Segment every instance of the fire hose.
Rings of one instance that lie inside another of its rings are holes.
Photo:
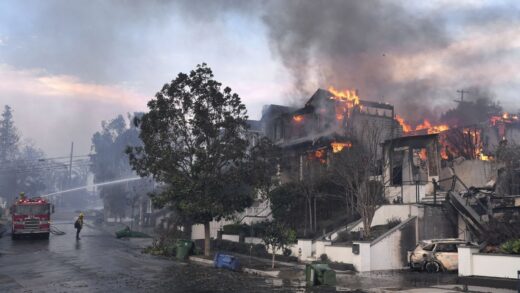
[[[50,227],[50,233],[51,233],[55,235],[64,235],[67,234],[63,231],[59,229],[56,226],[52,225]]]

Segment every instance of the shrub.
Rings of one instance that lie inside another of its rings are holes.
[[[500,247],[501,252],[509,254],[520,254],[520,239],[511,239],[502,244]]]
[[[225,240],[213,240],[212,247],[217,251],[222,251],[233,252],[243,254],[248,254],[250,253],[254,256],[264,257],[269,255],[264,244],[254,244],[251,248],[251,244],[245,243],[234,242]]]
[[[325,263],[328,263],[329,261],[327,254],[324,253],[320,255],[320,260]]]
[[[264,244],[256,244],[252,247],[251,251],[253,255],[258,256],[268,256],[269,254]]]
[[[176,239],[172,235],[166,234],[162,234],[158,237],[153,239],[152,245],[145,248],[141,252],[155,255],[174,256],[176,253],[176,247],[175,243]]]
[[[401,219],[399,218],[393,217],[389,219],[387,219],[387,223],[386,224],[388,229],[391,229],[399,225],[400,223],[401,225]]]
[[[232,224],[224,225],[222,229],[224,234],[235,235],[248,235],[249,233],[249,226],[244,224],[241,224],[236,223]]]
[[[283,255],[287,257],[291,256],[292,252],[291,249],[285,248],[283,251]]]
[[[255,237],[259,237],[261,238],[265,233],[266,228],[267,226],[267,222],[259,222],[252,224],[252,228],[247,231],[252,232],[252,234],[248,236]]]
[[[349,242],[357,240],[361,239],[360,238],[360,232],[354,231],[342,231],[338,233],[338,236],[336,242]]]

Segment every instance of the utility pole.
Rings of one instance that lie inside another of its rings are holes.
[[[456,100],[455,102],[463,103],[464,102],[463,98],[464,100],[464,94],[467,93],[465,94],[469,93],[468,91],[464,90],[457,90],[457,93],[460,93],[461,97],[460,101],[458,101]]]
[[[71,145],[70,159],[69,164],[69,180],[68,178],[69,187],[73,186],[72,185],[72,164],[73,154],[74,142],[72,142]]]

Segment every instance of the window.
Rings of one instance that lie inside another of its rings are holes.
[[[40,215],[49,214],[49,205],[19,205],[17,206],[16,207],[16,213],[22,215]]]
[[[428,251],[432,251],[435,245],[436,244],[430,244],[428,245],[424,247],[423,246],[423,250]]]
[[[392,185],[402,185],[403,183],[403,167],[404,151],[399,150],[399,151],[394,150],[391,159],[391,179]]]
[[[439,243],[437,246],[436,252],[457,252],[457,244],[453,243]]]

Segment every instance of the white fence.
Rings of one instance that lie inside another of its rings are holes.
[[[240,237],[238,236],[240,235],[233,235],[223,234],[222,237],[223,240],[226,240],[234,242],[239,242]]]
[[[520,256],[518,255],[492,254],[478,253],[478,248],[473,246],[459,246],[458,250],[459,266],[459,271],[458,269],[459,276],[476,276],[491,277],[516,279],[518,272],[520,269]]]
[[[315,245],[316,252],[318,252],[320,245],[323,245],[323,249],[329,259],[332,261],[352,264],[358,272],[363,272],[379,270],[392,270],[401,269],[406,266],[406,252],[403,246],[412,241],[415,245],[415,225],[418,218],[414,216],[405,220],[400,224],[371,242],[365,241],[354,241],[352,245],[333,245],[321,243],[325,241],[317,241]],[[317,254],[316,257],[321,256]]]
[[[328,259],[334,262],[339,262],[343,263],[352,264],[354,256],[352,252],[352,245],[338,246],[332,246],[328,245],[330,246],[325,246],[325,252],[327,255]]]

